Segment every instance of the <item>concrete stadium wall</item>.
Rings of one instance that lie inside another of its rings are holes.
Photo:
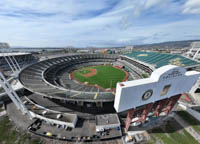
[[[200,75],[200,73],[195,71],[190,71],[186,72],[186,70],[182,67],[171,65],[161,67],[153,72],[150,78],[143,79],[125,82],[118,83],[117,86],[115,99],[114,106],[117,112],[120,112],[141,106],[149,103],[153,103],[160,100],[172,97],[173,96],[184,93],[189,91],[196,81]]]

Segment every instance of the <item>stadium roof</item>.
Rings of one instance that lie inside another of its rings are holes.
[[[180,55],[169,54],[167,53],[151,52],[138,51],[134,51],[131,53],[125,55],[127,56],[134,59],[141,61],[145,63],[153,65],[155,68],[159,68],[159,67],[170,64],[173,65],[181,66],[186,67],[194,65],[196,65],[200,64],[200,63],[193,60],[187,58]]]
[[[30,54],[31,53],[23,52],[18,52],[16,53],[0,53],[0,57],[5,56],[13,56],[26,55]]]

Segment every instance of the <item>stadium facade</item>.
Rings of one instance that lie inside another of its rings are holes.
[[[72,141],[82,141],[105,140],[122,137],[124,127],[128,131],[130,125],[142,125],[146,122],[150,121],[152,117],[159,117],[161,113],[168,114],[173,108],[182,94],[188,92],[198,78],[200,73],[193,71],[186,71],[194,68],[200,64],[190,59],[176,55],[165,54],[146,52],[133,51],[132,53],[124,55],[104,54],[76,54],[48,59],[41,61],[35,62],[26,66],[21,69],[17,78],[24,87],[23,95],[22,99],[18,99],[18,94],[8,93],[11,99],[15,96],[14,102],[17,98],[16,106],[20,109],[32,119],[37,119],[28,128],[29,131],[35,134],[51,138]],[[83,83],[80,83],[71,78],[71,72],[82,67],[101,65],[107,64],[117,66],[129,73],[127,82],[119,82],[114,90],[107,91],[94,86],[89,86]],[[185,80],[188,84],[181,88],[179,86]],[[3,77],[1,80],[2,86],[5,80]],[[45,128],[52,129],[51,133]],[[148,78],[143,78],[144,73]],[[60,130],[63,133],[56,133]],[[58,130],[54,130],[56,125]],[[5,85],[4,89],[7,89]]]
[[[37,58],[35,57],[30,53],[19,53],[7,52],[5,53],[0,53],[0,70],[6,71],[10,70],[10,68],[9,64],[13,65],[13,66],[18,64],[22,67],[26,65],[37,61]],[[8,61],[10,61],[10,59],[13,59],[14,62],[13,63]],[[16,59],[17,63],[15,61]]]

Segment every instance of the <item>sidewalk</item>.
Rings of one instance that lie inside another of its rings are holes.
[[[196,139],[200,144],[200,135],[191,127],[193,126],[191,126],[180,117],[179,115],[175,114],[174,115],[174,119],[187,131],[190,135],[194,137],[194,139]]]

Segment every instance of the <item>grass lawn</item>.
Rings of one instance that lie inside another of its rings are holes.
[[[156,128],[152,130],[151,129],[150,135],[152,139],[152,141],[150,142],[155,143],[157,141],[161,141],[165,144],[198,144],[198,143],[188,132],[183,129],[182,129],[179,131],[177,130],[175,125],[174,125],[169,122],[168,122],[163,130],[163,128]]]
[[[197,120],[195,118],[185,111],[178,111],[177,114],[189,124],[194,128],[194,130],[200,134],[200,122]]]
[[[80,81],[81,82],[88,82],[89,85],[94,85],[96,84],[103,88],[107,89],[108,88],[116,88],[116,83],[118,82],[122,82],[125,77],[126,77],[126,73],[122,70],[114,67],[110,65],[106,65],[104,66],[103,65],[99,66],[85,67],[84,68],[74,71],[74,78]],[[97,71],[98,72],[94,75],[90,77],[85,77],[81,74],[85,73],[87,74],[90,68],[92,69],[96,69]]]
[[[14,129],[14,127],[10,121],[9,121],[8,117],[1,117],[0,120],[0,144],[26,144],[24,143],[29,144],[42,144],[39,139],[31,138],[31,136],[29,134],[18,132]]]
[[[144,78],[148,78],[148,75],[143,73],[142,76]]]

